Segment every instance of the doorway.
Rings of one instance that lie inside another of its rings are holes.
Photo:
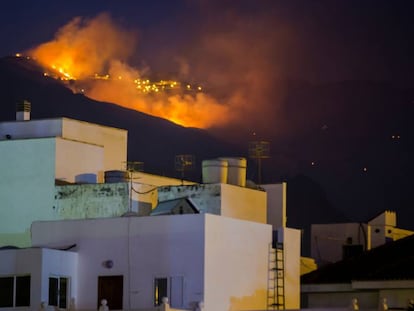
[[[98,298],[97,307],[99,308],[101,299],[106,299],[108,303],[109,310],[123,310],[123,275],[117,275],[115,276],[98,276]]]

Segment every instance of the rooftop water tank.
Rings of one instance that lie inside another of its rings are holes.
[[[97,175],[93,173],[83,173],[85,174],[80,174],[75,176],[75,183],[82,184],[93,184],[97,183]]]
[[[226,160],[218,159],[213,159],[209,160],[206,160],[202,161],[202,175],[203,183],[227,183],[228,175],[228,163]]]
[[[230,184],[245,187],[246,183],[246,176],[247,160],[244,158],[232,157],[228,157],[230,158],[220,158],[220,160],[224,160],[228,162],[228,172],[227,183]]]
[[[104,175],[105,183],[113,183],[126,182],[129,180],[127,171],[117,170],[111,170],[109,171],[105,171]]]

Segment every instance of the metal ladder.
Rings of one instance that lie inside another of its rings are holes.
[[[276,243],[276,248],[273,248],[271,244],[269,245],[268,262],[268,282],[267,305],[267,310],[285,310],[285,283],[284,285],[285,273],[284,260],[283,243]]]

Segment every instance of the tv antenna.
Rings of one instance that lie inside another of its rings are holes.
[[[195,159],[194,155],[186,154],[182,154],[180,155],[176,155],[175,158],[175,170],[181,172],[181,176],[182,184],[184,183],[184,178],[185,172],[193,169],[194,167]]]
[[[134,176],[133,178],[134,173],[139,172],[143,172],[144,162],[134,161],[129,161],[125,162],[126,166],[126,170],[128,174],[129,188],[129,212],[131,212],[132,208],[132,193],[134,189],[133,188],[133,182]]]
[[[249,157],[257,160],[258,165],[258,184],[260,185],[262,181],[261,167],[261,163],[262,159],[269,158],[270,158],[270,146],[269,142],[265,141],[251,141],[253,142],[249,142],[249,150],[248,148]]]

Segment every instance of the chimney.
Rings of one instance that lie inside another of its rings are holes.
[[[16,104],[16,121],[26,121],[30,120],[31,104],[29,101],[25,100]]]

